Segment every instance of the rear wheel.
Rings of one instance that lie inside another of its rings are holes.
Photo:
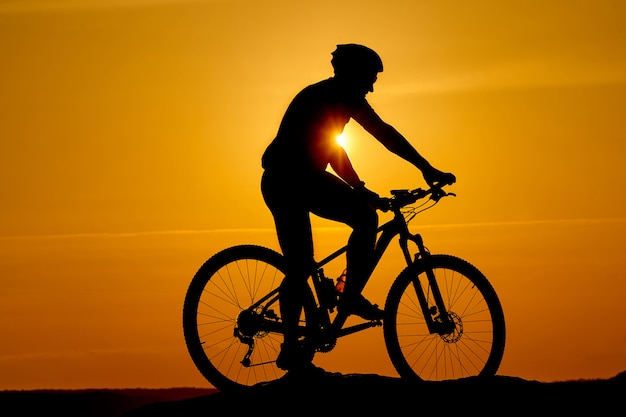
[[[385,303],[384,338],[390,359],[402,378],[417,380],[438,380],[455,379],[473,376],[493,375],[497,372],[504,354],[505,340],[505,322],[501,304],[492,286],[479,270],[464,260],[449,255],[430,255],[430,262],[450,320],[453,326],[430,333],[414,287],[416,277],[423,287],[431,314],[436,317],[437,313],[431,290],[426,276],[424,262],[419,262],[404,270],[393,283]]]
[[[218,389],[223,390],[247,387],[259,383],[279,379],[285,373],[274,364],[282,342],[282,323],[278,300],[278,288],[284,276],[284,261],[282,255],[270,249],[252,245],[243,245],[229,248],[217,253],[202,265],[193,278],[187,290],[183,310],[183,329],[187,348],[194,363],[203,376]]]

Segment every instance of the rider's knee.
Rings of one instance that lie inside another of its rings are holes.
[[[355,220],[354,229],[369,230],[375,230],[378,226],[378,214],[376,210],[368,206],[368,207],[360,211],[356,215]]]

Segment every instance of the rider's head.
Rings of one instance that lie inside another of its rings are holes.
[[[343,81],[352,84],[364,94],[373,91],[373,85],[377,78],[377,74],[383,71],[383,64],[379,55],[373,50],[365,46],[356,44],[340,44],[332,54],[332,58],[331,63],[334,69],[335,77]]]

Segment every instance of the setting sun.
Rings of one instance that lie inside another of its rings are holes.
[[[344,133],[340,133],[342,134],[337,135],[336,140],[339,145],[345,148],[346,142],[346,138]]]

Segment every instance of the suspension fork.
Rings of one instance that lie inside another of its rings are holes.
[[[408,236],[402,238],[400,243],[405,257],[415,273],[418,269],[419,264],[423,265],[426,275],[430,292],[435,305],[429,305],[428,300],[421,281],[417,273],[412,274],[411,280],[428,328],[430,333],[445,334],[450,333],[454,328],[454,324],[450,318],[441,294],[432,266],[430,253],[424,245],[422,236],[418,234],[408,234]],[[409,255],[407,241],[410,240],[417,245],[418,250],[413,259],[411,260]]]

